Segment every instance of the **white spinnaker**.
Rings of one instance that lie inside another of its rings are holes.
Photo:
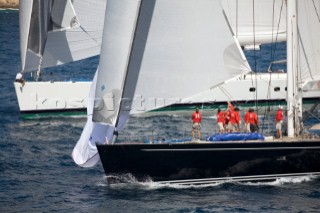
[[[80,138],[74,148],[72,153],[72,157],[76,164],[83,167],[91,167],[95,165],[99,160],[99,156],[97,152],[96,143],[106,143],[106,137],[107,131],[109,127],[105,125],[97,123],[92,122],[92,117],[94,101],[96,84],[97,80],[97,71],[95,75],[91,85],[88,104],[87,109],[87,122],[80,137]]]
[[[228,18],[230,24],[232,28],[235,35],[239,41],[241,45],[253,45],[255,41],[256,44],[271,43],[277,41],[278,42],[286,40],[286,5],[285,1],[281,0],[224,0],[220,0]]]
[[[87,0],[76,0],[72,1],[68,0],[63,0],[67,3],[65,9],[69,9],[69,13],[58,12],[59,7],[53,7],[57,10],[51,14],[52,21],[62,21],[62,26],[61,30],[55,30],[48,32],[43,55],[42,62],[42,68],[54,66],[90,57],[100,53],[102,32],[105,12],[106,0],[97,0],[93,1]],[[30,21],[32,13],[32,5],[34,0],[22,1],[20,4],[20,28],[23,32],[20,33],[21,37],[21,48],[22,72],[37,70],[40,62],[40,56],[27,49],[28,41],[33,34],[29,34],[30,26]],[[67,21],[65,20],[71,18],[72,13],[76,14],[75,19],[70,19],[70,28],[66,28]],[[80,22],[73,26],[73,21]],[[59,15],[64,15],[68,18],[59,17]],[[57,3],[61,3],[62,0],[57,0]]]

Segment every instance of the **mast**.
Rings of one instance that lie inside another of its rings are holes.
[[[297,60],[297,27],[296,0],[287,0],[287,119],[288,119],[287,123],[287,127],[288,137],[294,137],[295,133],[294,128],[295,110],[296,106],[295,108],[296,82]]]

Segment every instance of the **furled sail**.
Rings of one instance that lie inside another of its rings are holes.
[[[106,0],[98,0],[93,2],[88,0],[30,0],[30,1],[20,1],[20,36],[21,56],[22,72],[37,70],[40,64],[42,68],[54,66],[90,57],[100,53],[101,41],[105,11]]]
[[[284,41],[286,40],[286,4],[284,0],[276,0],[272,1],[260,0],[221,0],[221,2],[228,18],[228,20],[235,35],[238,39],[241,45],[249,45],[260,44]]]

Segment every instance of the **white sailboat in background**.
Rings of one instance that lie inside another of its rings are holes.
[[[27,81],[24,86],[16,82],[14,83],[20,110],[27,118],[29,114],[37,113],[66,112],[66,113],[85,109],[87,104],[87,96],[91,82],[55,81],[41,81],[41,69],[48,67],[52,67],[87,58],[100,54],[102,32],[105,12],[106,0],[98,0],[93,2],[88,0],[30,0],[26,1],[20,1],[19,18],[20,31],[21,65],[21,72],[25,74],[32,73],[36,81]]]
[[[26,73],[31,71],[35,73],[41,69],[67,63],[100,54],[102,30],[104,19],[106,0],[92,2],[86,1],[51,1],[35,0],[20,3],[20,21],[22,72]],[[218,87],[213,87],[210,92],[204,93],[198,98],[197,103],[187,102],[176,103],[172,100],[173,105],[155,111],[163,111],[190,110],[198,103],[211,110],[226,106],[226,101],[232,101],[243,108],[255,106],[260,107],[270,107],[285,104],[286,88],[286,73],[256,73],[247,68],[250,72],[236,78],[229,79]],[[256,47],[261,44],[284,41],[286,36],[285,11],[286,6],[284,1],[280,0],[272,1],[252,0],[220,0],[229,25],[240,44],[246,48]],[[22,118],[33,118],[50,116],[83,115],[86,110],[88,100],[87,96],[92,81],[27,81],[24,87],[18,83],[14,83]],[[320,92],[316,90],[303,90],[304,101],[310,106],[316,102]],[[44,19],[48,22],[51,28],[44,24]],[[61,26],[53,29],[53,24]]]
[[[320,66],[318,66],[320,45],[317,41],[320,34],[320,23],[317,14],[320,7],[320,1],[288,1],[288,49],[288,70],[289,74],[287,95],[288,107],[288,138],[284,138],[281,143],[277,141],[263,141],[195,142],[182,142],[178,143],[166,142],[158,144],[130,143],[113,143],[118,133],[124,126],[130,113],[136,113],[141,106],[135,104],[134,99],[138,97],[160,99],[179,99],[183,102],[197,102],[203,93],[210,93],[211,89],[226,80],[248,72],[248,64],[242,54],[239,44],[228,27],[222,23],[226,23],[220,2],[209,0],[141,0],[109,0],[107,6],[103,39],[96,84],[92,111],[88,112],[89,124],[98,124],[103,129],[93,128],[91,133],[85,129],[72,154],[76,163],[82,166],[92,166],[98,159],[95,151],[98,150],[106,175],[121,175],[130,173],[140,181],[151,180],[171,183],[194,184],[224,181],[259,181],[272,180],[282,177],[297,177],[307,175],[320,176],[320,140],[302,136],[297,137],[293,127],[298,126],[297,119],[300,109],[301,91],[303,84],[311,80],[317,82],[320,78]],[[145,105],[146,111],[160,107],[155,105]],[[190,86],[190,82],[202,82]],[[94,142],[98,148],[93,147]]]

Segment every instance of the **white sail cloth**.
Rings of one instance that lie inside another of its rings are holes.
[[[138,113],[170,105],[174,100],[183,103],[203,101],[203,92],[211,91],[213,87],[233,77],[251,71],[250,67],[242,52],[240,47],[233,37],[219,1],[202,0],[198,1],[191,0],[181,1],[160,0],[156,1],[142,1],[140,7],[132,1],[108,1],[106,16],[104,38],[100,59],[100,67],[96,93],[96,97],[101,100],[99,110],[94,110],[94,121],[110,123],[108,119],[117,114],[119,103],[106,103],[117,96],[121,96],[122,104],[120,108],[119,117],[129,113]],[[115,111],[111,112],[110,107],[103,108],[102,105],[115,107]]]
[[[107,125],[92,122],[92,116],[93,108],[97,78],[97,74],[95,74],[90,90],[89,99],[87,109],[87,122],[84,128],[80,138],[74,148],[72,153],[72,157],[75,163],[80,166],[85,167],[91,167],[95,165],[99,160],[99,156],[97,152],[96,143],[103,143],[107,142],[106,137],[109,131],[113,135],[113,128]]]
[[[40,63],[42,68],[54,66],[94,56],[100,53],[106,2],[106,0],[97,0],[93,1],[89,0],[29,0],[27,1],[21,1],[19,13],[20,26],[21,63],[23,72],[37,70]],[[39,52],[35,52],[31,46],[37,42],[45,48]],[[47,8],[36,7],[40,5],[47,5]],[[47,18],[48,22],[44,23],[43,17]]]
[[[241,45],[248,45],[270,43],[275,42],[286,41],[286,5],[285,1],[281,0],[268,1],[264,0],[221,0],[222,5],[226,13],[227,18],[234,33],[238,40]]]
[[[300,73],[296,73],[299,82],[307,83],[309,81],[315,81],[320,80],[320,44],[319,40],[320,36],[320,16],[319,18],[320,10],[320,0],[315,0],[313,1],[297,1],[297,7],[298,11],[297,15],[298,33],[298,62],[297,69]],[[318,89],[320,87],[317,85]]]

